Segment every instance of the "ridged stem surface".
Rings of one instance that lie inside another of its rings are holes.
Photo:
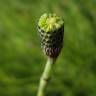
[[[51,78],[53,68],[54,62],[55,64],[56,59],[50,58],[48,56],[48,59],[43,73],[40,80],[40,83],[38,91],[37,96],[45,96],[45,91],[48,83]]]

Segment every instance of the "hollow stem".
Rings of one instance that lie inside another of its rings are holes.
[[[49,58],[48,56],[48,59],[43,73],[40,80],[40,83],[38,91],[37,96],[45,96],[45,93],[46,87],[48,83],[51,78],[52,72],[52,68],[56,60],[57,59]]]

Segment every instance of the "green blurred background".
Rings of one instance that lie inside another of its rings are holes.
[[[58,15],[63,17],[65,21],[65,31],[64,46],[55,66],[54,67],[53,77],[48,87],[47,91],[46,96],[96,96],[96,0],[0,0],[0,96],[36,96],[36,94],[38,87],[39,83],[39,79],[43,71],[46,61],[46,59],[40,47],[40,43],[39,38],[37,32],[37,22],[40,16],[44,13],[55,13]]]

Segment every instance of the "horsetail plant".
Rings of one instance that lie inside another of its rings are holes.
[[[52,70],[53,66],[56,61],[57,57],[58,57],[63,46],[64,28],[64,22],[62,18],[57,16],[56,14],[43,14],[40,18],[38,22],[38,31],[40,36],[41,42],[41,47],[44,53],[47,57],[48,59],[46,64],[45,69],[41,77],[40,82],[39,88],[38,91],[37,96],[46,96],[44,95],[45,93],[46,86],[51,78]]]

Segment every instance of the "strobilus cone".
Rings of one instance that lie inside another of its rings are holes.
[[[43,50],[44,54],[46,54],[48,56],[52,58],[54,58],[58,57],[59,54],[63,46],[64,29],[64,22],[62,18],[57,16],[55,15],[57,14],[43,14],[40,18],[38,24],[38,29],[41,41],[41,46]]]

